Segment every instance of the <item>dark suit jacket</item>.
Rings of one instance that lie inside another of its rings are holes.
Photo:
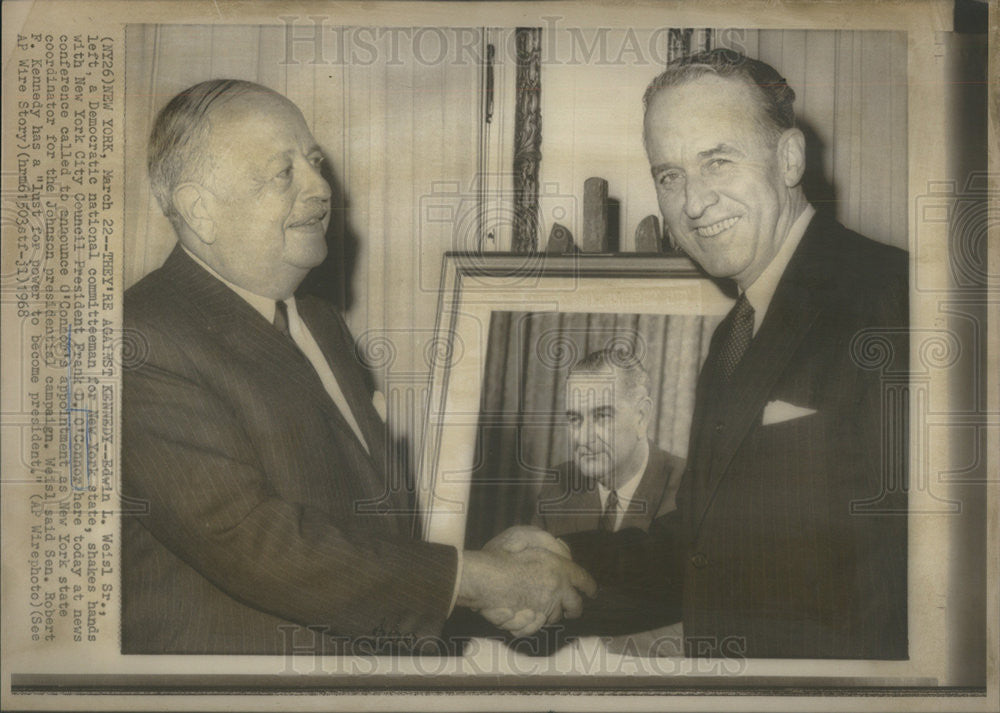
[[[558,537],[568,533],[597,529],[603,509],[596,483],[578,472],[572,460],[558,466],[558,480],[543,484],[539,494],[531,523]],[[683,459],[668,453],[650,443],[648,462],[618,530],[632,527],[647,531],[655,518],[662,516],[676,509],[676,496],[684,466]]]
[[[679,592],[674,578],[660,582],[655,587],[645,580],[637,587],[629,587],[630,579],[610,582],[604,580],[596,597],[585,601],[586,616],[582,619],[566,620],[545,628],[530,638],[516,641],[488,624],[482,617],[463,610],[457,611],[450,624],[449,633],[458,637],[469,636],[504,638],[520,653],[528,655],[550,655],[578,636],[627,634],[645,631],[650,618],[669,623],[679,620]],[[603,508],[595,482],[578,472],[573,461],[558,465],[558,480],[543,484],[536,502],[531,524],[559,537],[597,528]],[[676,495],[684,469],[684,460],[651,444],[648,462],[619,529],[644,532],[667,520],[666,515],[676,510]]]
[[[600,580],[624,579],[637,588],[645,578],[662,587],[670,575],[683,581],[682,613],[688,655],[897,659],[906,657],[906,400],[899,387],[907,376],[907,260],[904,252],[868,240],[817,214],[784,272],[760,329],[729,384],[722,384],[716,364],[728,318],[718,328],[698,383],[688,462],[678,495],[678,512],[654,524],[655,538],[631,529],[609,536],[592,533],[568,537],[576,559]],[[764,426],[763,415],[768,404],[777,400],[816,411],[812,414]]]
[[[267,653],[345,650],[345,638],[369,648],[393,641],[404,647],[416,637],[438,634],[448,611],[457,572],[454,548],[411,540],[407,500],[387,484],[384,456],[384,432],[346,326],[331,305],[307,297],[298,301],[299,312],[326,356],[372,451],[369,456],[329,397],[307,359],[250,305],[176,248],[162,267],[125,292],[125,327],[136,348],[123,376],[123,485],[126,512],[123,527],[122,645],[124,653]]]

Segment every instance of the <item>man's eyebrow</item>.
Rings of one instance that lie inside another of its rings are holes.
[[[679,167],[673,164],[667,163],[662,163],[651,166],[651,173],[654,177],[658,174],[668,170],[674,169]]]
[[[614,414],[614,407],[610,405],[603,405],[592,408],[591,413],[592,417],[601,416],[609,416]]]
[[[292,152],[288,150],[284,151],[278,151],[266,157],[261,165],[265,166],[270,166],[273,164],[287,160]]]
[[[739,149],[729,144],[721,143],[711,148],[698,152],[698,159],[703,160],[719,155],[743,155]],[[651,166],[651,173],[654,177],[662,172],[673,169],[679,169],[680,167],[671,163],[662,163]]]
[[[706,159],[720,154],[724,155],[741,154],[739,150],[732,146],[724,143],[721,143],[714,147],[700,152],[698,154],[699,159]]]
[[[297,153],[297,150],[291,148],[286,150],[277,152],[273,154],[266,159],[266,165],[281,160],[287,160]],[[317,144],[312,144],[306,152],[306,156],[317,153],[322,154],[322,148]]]

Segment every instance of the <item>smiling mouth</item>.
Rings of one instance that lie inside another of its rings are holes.
[[[697,227],[696,231],[701,238],[709,238],[714,237],[736,224],[743,216],[735,216],[706,226]]]
[[[294,223],[289,227],[294,228],[312,227],[320,225],[326,216],[326,212],[324,212],[306,220]]]

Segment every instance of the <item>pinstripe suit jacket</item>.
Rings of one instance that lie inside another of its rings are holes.
[[[645,578],[665,591],[671,576],[682,581],[682,611],[688,656],[719,656],[898,659],[906,657],[906,428],[905,401],[885,386],[907,376],[907,263],[904,252],[869,241],[819,214],[811,222],[781,280],[760,329],[730,382],[723,385],[716,364],[729,318],[717,330],[698,384],[687,467],[678,494],[678,512],[653,526],[653,539],[633,530],[603,537],[594,532],[568,538],[575,558],[599,579],[630,578],[634,588]],[[765,426],[762,415],[771,402],[783,402],[816,412]],[[877,332],[876,343],[854,341]],[[871,364],[872,357],[885,356],[885,364]]]
[[[125,292],[125,325],[141,348],[123,372],[123,488],[128,515],[123,524],[122,648],[125,653],[225,653],[240,654],[346,650],[346,639],[370,649],[392,641],[404,647],[418,637],[438,634],[448,611],[456,575],[455,549],[411,540],[407,503],[385,479],[384,433],[345,324],[331,306],[309,297],[299,300],[298,310],[326,356],[372,451],[368,454],[330,399],[307,359],[250,305],[176,248],[162,267]]]

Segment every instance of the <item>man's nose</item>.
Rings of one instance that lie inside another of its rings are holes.
[[[590,446],[594,441],[596,432],[594,422],[586,418],[581,425],[577,432],[577,439],[580,444]]]
[[[310,162],[306,161],[306,168],[302,174],[304,177],[304,185],[302,189],[301,196],[304,200],[317,200],[324,203],[329,202],[331,197],[331,190],[329,185],[322,175],[321,167]]]
[[[691,219],[696,219],[701,217],[707,209],[718,201],[718,195],[702,178],[689,176],[685,185],[685,202],[684,207],[686,215]]]

